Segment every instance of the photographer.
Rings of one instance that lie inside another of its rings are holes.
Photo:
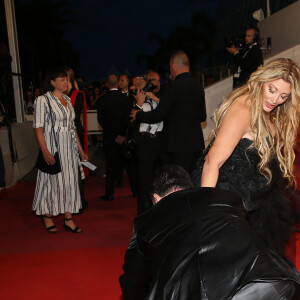
[[[159,163],[159,156],[161,141],[161,133],[163,126],[163,122],[162,122],[152,124],[144,123],[139,124],[138,131],[139,131],[136,142],[137,167],[138,189],[138,215],[152,206],[152,202],[149,194],[148,187],[155,168]],[[135,93],[136,106],[141,110],[145,112],[155,110],[160,100],[159,98],[160,84],[160,75],[155,71],[151,70],[146,73],[145,79],[139,77],[133,78],[133,84],[137,89]]]
[[[263,65],[263,61],[262,52],[260,48],[260,38],[258,29],[254,27],[246,29],[245,38],[245,42],[246,48],[240,51],[233,42],[230,46],[231,47],[226,47],[229,53],[234,54],[234,62],[236,69],[233,78],[233,89],[243,85],[247,82],[250,77],[251,73],[255,71],[261,65]]]

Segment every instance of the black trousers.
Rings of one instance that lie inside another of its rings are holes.
[[[104,140],[103,143],[105,155],[106,165],[106,172],[105,191],[105,195],[110,196],[114,195],[114,187],[115,181],[119,178],[122,171],[122,167],[124,163],[123,161],[124,159],[122,155],[122,150],[121,145],[120,145],[113,140]]]
[[[159,155],[160,151],[161,139],[161,134],[153,138],[149,136],[145,135],[140,135],[137,139],[136,149],[137,157],[137,177],[138,185],[137,202],[138,214],[140,214],[152,206],[152,201],[151,197],[149,193],[149,188],[155,168],[161,164]]]

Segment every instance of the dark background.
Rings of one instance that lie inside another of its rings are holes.
[[[231,57],[224,48],[224,38],[243,33],[248,26],[256,25],[257,21],[252,18],[253,12],[261,7],[266,15],[266,0],[154,0],[150,1],[120,0],[15,0],[15,6],[22,73],[25,83],[32,80],[36,86],[41,84],[45,71],[50,67],[56,65],[66,65],[74,69],[77,75],[82,77],[87,81],[104,79],[109,73],[114,72],[118,74],[126,72],[132,75],[143,74],[147,68],[154,68],[167,78],[169,56],[172,52],[178,49],[186,50],[191,59],[192,71],[199,73],[205,68],[212,67],[222,64],[230,64]],[[1,41],[7,42],[6,26],[3,0],[0,6]],[[270,0],[271,14],[297,0]]]

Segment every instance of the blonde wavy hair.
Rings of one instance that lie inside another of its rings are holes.
[[[74,69],[72,69],[68,67],[63,68],[65,69],[65,71],[67,74],[70,80],[72,87],[76,89],[77,90],[79,90],[79,87],[77,82],[75,78],[75,74],[73,70]]]
[[[257,149],[260,159],[258,166],[260,173],[265,176],[269,185],[272,179],[272,174],[267,165],[276,155],[283,175],[288,181],[288,185],[296,185],[296,180],[293,171],[293,165],[295,158],[294,148],[298,131],[300,112],[300,91],[299,87],[300,75],[300,70],[296,63],[290,59],[280,58],[258,68],[250,77],[247,84],[235,90],[225,99],[214,113],[215,127],[210,136],[211,141],[217,135],[223,119],[228,109],[237,98],[244,95],[251,101],[251,129],[254,134],[254,138],[253,147]],[[282,79],[290,84],[291,88],[291,93],[288,99],[282,104],[276,107],[270,114],[270,119],[276,128],[277,136],[275,140],[268,125],[268,118],[263,109],[263,103],[262,88],[264,83]]]

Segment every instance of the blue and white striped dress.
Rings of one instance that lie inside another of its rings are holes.
[[[38,171],[35,193],[32,209],[38,215],[50,214],[54,216],[66,212],[77,213],[81,207],[81,199],[78,181],[79,181],[78,167],[80,168],[81,178],[84,179],[84,174],[80,162],[79,154],[76,139],[74,121],[75,113],[69,97],[63,95],[67,103],[67,110],[51,92],[47,92],[46,94],[37,98],[34,103],[34,113],[33,128],[43,128],[44,135],[47,147],[49,151],[52,155],[56,152],[56,148],[52,129],[51,128],[52,125],[48,103],[45,96],[47,96],[51,105],[55,136],[58,144],[58,149],[61,165],[62,172],[53,175]]]

